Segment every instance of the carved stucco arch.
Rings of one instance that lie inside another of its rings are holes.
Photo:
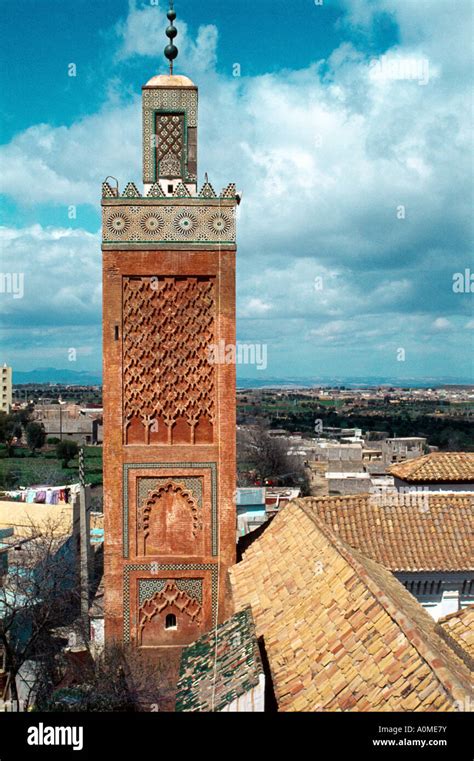
[[[189,595],[183,590],[178,589],[174,581],[168,581],[163,589],[155,593],[153,597],[147,600],[140,606],[139,613],[139,637],[141,642],[144,627],[156,616],[164,612],[168,608],[176,609],[180,612],[186,614],[192,623],[200,624],[202,620],[202,605],[194,598]]]
[[[188,507],[191,514],[192,528],[192,534],[193,538],[197,537],[199,531],[202,530],[202,522],[199,507],[197,501],[191,492],[182,484],[171,479],[169,479],[158,487],[149,492],[145,500],[139,509],[138,519],[139,545],[142,549],[143,554],[146,554],[146,546],[147,540],[150,534],[150,518],[153,511],[159,508],[162,497],[166,494],[172,494],[180,497]]]

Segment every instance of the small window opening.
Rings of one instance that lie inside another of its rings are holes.
[[[174,189],[173,185],[169,184],[168,187],[168,193],[172,194],[174,191]]]
[[[117,325],[115,325],[115,341],[118,341],[119,339],[119,326]]]
[[[166,616],[165,627],[167,629],[175,629],[177,628],[177,624],[176,617],[174,614],[169,614]]]

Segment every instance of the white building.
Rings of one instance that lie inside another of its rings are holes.
[[[319,441],[314,451],[314,460],[320,462],[327,462],[330,469],[335,472],[348,469],[348,465],[351,470],[362,470],[362,457],[363,447],[362,442],[352,443],[343,443]]]
[[[387,464],[398,462],[419,457],[423,455],[427,441],[426,437],[392,437],[385,440],[382,445],[382,450]]]
[[[12,368],[4,364],[0,371],[0,411],[7,413],[10,412],[12,405]]]

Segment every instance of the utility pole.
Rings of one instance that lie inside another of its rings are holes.
[[[81,616],[86,633],[88,632],[89,618],[89,592],[90,570],[90,486],[86,486],[85,479],[84,449],[82,446],[79,451],[79,479],[80,483],[79,504],[79,528],[80,550],[80,579],[81,601]]]

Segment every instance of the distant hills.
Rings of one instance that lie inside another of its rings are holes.
[[[14,385],[23,384],[41,384],[45,383],[50,384],[83,385],[102,385],[102,376],[89,371],[77,371],[69,369],[45,368],[39,368],[31,371],[18,371],[13,368],[13,381]]]
[[[407,377],[355,377],[327,376],[303,378],[293,377],[272,377],[263,373],[257,377],[249,378],[240,377],[238,372],[237,387],[241,389],[271,387],[290,388],[301,387],[310,388],[314,386],[344,386],[348,388],[384,386],[422,388],[450,386],[472,386],[472,380],[456,377],[451,378],[446,376],[421,378]],[[13,370],[13,381],[14,385],[23,384],[54,384],[77,385],[102,385],[101,372],[83,371],[77,371],[70,369],[60,369],[48,367],[35,369],[30,371],[21,371]]]
[[[385,377],[363,376],[357,377],[325,376],[305,378],[279,378],[265,377],[263,374],[256,378],[242,378],[237,375],[237,388],[241,389],[260,388],[273,388],[277,387],[289,389],[294,388],[331,387],[339,387],[343,386],[348,389],[365,388],[384,386],[396,388],[450,388],[454,387],[465,388],[472,388],[474,384],[469,379],[444,377],[428,377],[424,378],[406,377]]]

